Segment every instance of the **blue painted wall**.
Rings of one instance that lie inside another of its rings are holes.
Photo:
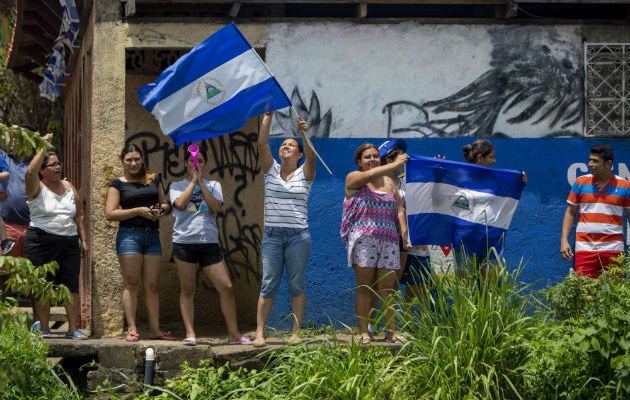
[[[528,182],[507,234],[505,250],[505,257],[509,266],[516,267],[522,260],[528,262],[521,277],[526,282],[539,281],[537,287],[542,288],[549,283],[557,283],[566,276],[573,263],[562,260],[559,253],[561,226],[570,187],[567,177],[567,171],[573,163],[587,163],[590,147],[597,143],[608,143],[615,149],[614,173],[619,174],[621,162],[621,177],[627,174],[626,163],[630,164],[630,148],[627,141],[619,140],[549,139],[492,139],[496,151],[497,167],[527,171]],[[318,161],[317,173],[309,201],[309,222],[312,239],[312,250],[306,276],[307,298],[306,322],[312,321],[318,325],[326,324],[330,321],[356,325],[354,310],[354,294],[355,280],[353,270],[347,267],[344,245],[339,236],[345,176],[356,167],[353,161],[354,150],[367,140],[379,146],[385,139],[370,140],[360,139],[313,139],[314,145],[333,172],[331,177]],[[427,156],[443,155],[452,160],[463,160],[461,146],[473,142],[473,138],[464,137],[449,139],[430,138],[422,139],[407,138],[409,153]],[[270,326],[286,329],[290,327],[289,322],[283,320],[290,312],[290,299],[284,281],[269,320]],[[272,139],[272,152],[276,155],[282,139]],[[577,170],[578,176],[588,172]]]

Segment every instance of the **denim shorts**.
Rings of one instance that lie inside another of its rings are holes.
[[[306,266],[310,255],[311,245],[311,238],[308,228],[265,227],[262,242],[262,251],[263,275],[260,296],[264,298],[275,298],[281,282],[284,268],[286,268],[288,292],[292,296],[298,296],[305,293],[304,283]]]
[[[134,227],[119,227],[116,239],[116,251],[118,255],[129,255],[133,254],[152,255],[162,255],[159,233],[158,229]]]

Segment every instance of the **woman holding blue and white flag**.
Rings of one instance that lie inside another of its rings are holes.
[[[485,139],[479,139],[470,144],[461,147],[464,154],[464,159],[469,163],[487,167],[492,167],[496,164],[495,149],[492,143]],[[463,247],[461,251],[456,252],[457,268],[460,274],[468,269],[474,269],[478,268],[481,255],[467,252]],[[487,279],[492,273],[492,266],[489,262],[485,261],[481,267],[481,274]],[[527,183],[527,177],[524,171],[522,171],[522,179],[523,183]],[[469,263],[473,265],[468,266]]]
[[[279,288],[284,267],[287,271],[287,284],[291,299],[294,322],[289,344],[294,345],[301,343],[298,332],[303,320],[306,304],[306,295],[304,285],[305,271],[311,248],[311,240],[308,228],[308,215],[307,202],[315,175],[316,156],[305,135],[308,123],[298,117],[298,129],[305,145],[305,149],[296,138],[287,138],[281,145],[279,151],[280,164],[274,160],[268,142],[273,113],[269,112],[263,116],[258,138],[259,151],[261,167],[265,174],[265,225],[261,248],[263,268],[262,284],[257,309],[257,322],[256,337],[253,343],[254,347],[262,347],[266,345],[264,337],[265,326]],[[305,155],[305,162],[300,167],[298,163]]]
[[[357,285],[355,305],[359,326],[359,343],[370,344],[370,338],[368,327],[371,299],[375,289],[382,301],[386,302],[395,291],[397,286],[397,277],[395,271],[400,270],[400,248],[399,241],[402,235],[403,249],[410,249],[404,208],[395,185],[387,176],[400,169],[410,157],[401,152],[392,163],[382,165],[378,148],[370,143],[365,143],[356,150],[354,159],[359,169],[348,174],[346,178],[341,228],[340,233],[347,247],[348,266],[354,269]],[[390,301],[386,314],[386,322],[392,342],[406,342],[404,337],[396,333],[396,324]]]

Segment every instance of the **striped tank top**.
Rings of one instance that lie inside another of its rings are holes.
[[[264,176],[265,182],[265,226],[297,228],[308,228],[308,212],[307,203],[313,181],[309,181],[304,177],[303,166],[297,168],[290,179],[286,182],[281,176],[281,166],[274,160],[273,165]]]
[[[340,234],[343,240],[347,240],[349,234],[354,231],[358,231],[369,236],[389,241],[399,241],[398,222],[398,208],[396,200],[393,193],[384,193],[371,190],[367,185],[363,185],[350,199],[344,199]]]

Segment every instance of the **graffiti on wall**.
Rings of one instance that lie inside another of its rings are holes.
[[[576,28],[544,26],[439,26],[407,25],[374,26],[323,23],[285,26],[281,24],[272,30],[268,51],[268,60],[281,82],[294,85],[292,100],[309,118],[313,109],[319,112],[324,103],[329,110],[322,119],[329,130],[328,134],[317,132],[322,137],[541,137],[582,136],[584,98],[581,38]],[[294,135],[295,123],[288,114],[276,113],[276,121],[285,134]],[[300,88],[304,92],[312,91],[312,100],[308,109],[299,95]],[[317,46],[324,41],[328,46]]]
[[[424,137],[452,137],[459,136],[508,137],[513,136],[497,128],[497,120],[504,116],[504,126],[526,123],[532,125],[542,124],[547,130],[546,137],[581,135],[581,131],[573,129],[583,119],[583,75],[579,48],[561,39],[556,31],[524,27],[511,29],[495,28],[489,31],[493,45],[491,68],[456,93],[434,101],[428,101],[421,105],[410,102],[391,102],[382,109],[388,116],[388,135],[405,131],[417,133]],[[419,118],[407,128],[392,129],[392,116],[403,114],[393,111],[398,107],[408,107],[415,110]]]
[[[293,107],[303,119],[307,122],[308,126],[306,134],[308,137],[325,138],[329,138],[332,119],[332,114],[330,109],[320,118],[321,111],[318,97],[314,89],[312,92],[310,104],[307,108],[302,98],[297,87],[295,87],[291,96],[291,100]],[[297,118],[292,111],[287,114],[278,111],[274,114],[277,122],[283,132],[276,131],[272,136],[280,135],[285,136],[298,137],[297,122]]]
[[[243,205],[243,190],[255,180],[260,171],[258,163],[257,134],[237,131],[231,134],[204,140],[199,143],[200,150],[208,155],[211,175],[217,174],[222,182],[225,196],[226,180],[235,189],[231,199],[224,199],[225,207],[216,215],[221,247],[224,251],[224,258],[232,278],[244,276],[247,282],[260,280],[259,266],[260,262],[260,242],[262,235],[262,227],[257,223],[250,223],[246,210]],[[165,140],[163,135],[150,132],[140,132],[128,137],[126,143],[134,143],[140,147],[143,153],[144,161],[148,168],[160,175],[165,185],[166,194],[171,182],[182,179],[186,173],[183,161],[183,152],[187,145],[177,147],[169,140]]]

